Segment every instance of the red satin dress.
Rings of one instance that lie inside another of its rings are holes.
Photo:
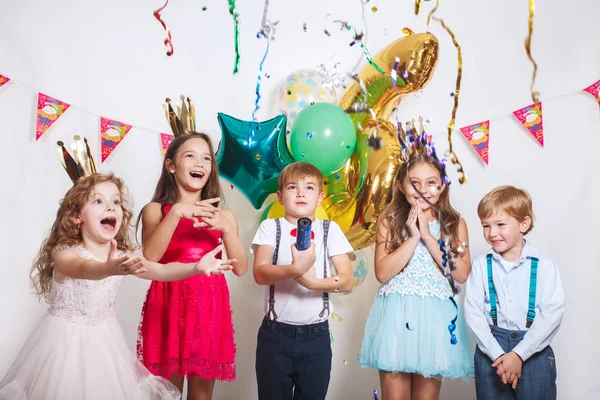
[[[236,352],[229,291],[224,275],[198,275],[172,282],[153,281],[147,293],[138,334],[137,350],[139,359],[153,374],[169,378],[175,373],[185,377],[196,376],[206,380],[213,379],[231,381],[235,379],[235,356]],[[192,220],[182,218],[175,229],[170,242],[160,262],[165,264],[172,262],[192,263],[198,261],[205,254],[220,244],[222,233],[201,228],[194,228]],[[169,212],[171,205],[163,205],[163,216]]]

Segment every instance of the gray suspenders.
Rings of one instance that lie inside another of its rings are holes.
[[[269,294],[267,318],[270,320],[276,320],[278,316],[275,311],[274,307],[275,301],[275,286],[273,283],[269,288]],[[323,220],[324,236],[324,270],[323,277],[327,279],[327,260],[328,256],[327,245],[327,241],[329,229],[329,220]],[[281,238],[281,224],[279,219],[275,219],[276,225],[276,243],[273,255],[272,264],[277,265],[279,246]],[[329,295],[327,292],[323,292],[322,296],[323,304],[323,308],[319,315],[321,317],[325,316],[325,311],[327,311],[327,318],[329,315]]]

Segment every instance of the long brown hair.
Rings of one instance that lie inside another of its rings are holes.
[[[59,202],[59,206],[55,220],[49,233],[42,243],[40,249],[30,270],[30,281],[35,293],[41,298],[49,294],[54,265],[53,257],[55,249],[76,246],[82,242],[81,230],[75,221],[79,216],[95,186],[104,182],[113,182],[117,187],[121,197],[121,205],[123,212],[123,218],[121,226],[115,238],[118,250],[129,251],[134,249],[129,234],[130,223],[132,216],[132,205],[125,185],[122,179],[116,177],[112,174],[95,173],[77,180],[74,186],[68,190],[63,199]]]
[[[386,250],[391,252],[397,249],[408,237],[408,231],[406,224],[411,206],[400,188],[411,170],[418,165],[425,163],[434,167],[440,173],[440,177],[443,182],[443,166],[440,161],[431,156],[421,153],[413,153],[409,158],[408,162],[403,163],[398,170],[392,191],[388,195],[389,203],[379,219],[380,223],[385,223],[388,230],[386,240]],[[440,221],[443,234],[449,238],[450,246],[453,249],[459,248],[460,244],[457,233],[460,220],[460,214],[451,206],[449,198],[449,185],[445,185],[441,192],[437,203],[433,205],[432,210],[438,211],[438,218]]]
[[[219,176],[218,167],[211,138],[206,133],[192,132],[191,133],[182,135],[173,139],[166,151],[160,177],[156,186],[151,202],[155,202],[167,204],[174,204],[177,202],[178,192],[175,177],[167,170],[167,160],[174,161],[180,147],[187,141],[194,138],[199,138],[204,140],[207,144],[209,148],[211,159],[211,171],[205,185],[201,191],[199,200],[214,198],[218,197],[222,199],[222,192],[219,180]],[[138,231],[143,210],[142,208],[136,222],[136,237]]]

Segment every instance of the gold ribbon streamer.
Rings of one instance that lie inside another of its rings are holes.
[[[427,25],[429,28],[430,21],[434,13],[436,12],[438,7],[439,7],[440,1],[441,0],[437,0],[435,7],[432,9],[428,15],[427,21]]]
[[[419,14],[422,3],[422,0],[415,0],[415,15],[417,15]]]
[[[532,81],[530,87],[533,103],[538,102],[540,93],[534,90],[533,88],[536,77],[537,71],[537,64],[533,58],[531,54],[531,40],[533,32],[533,21],[535,13],[535,0],[529,0],[529,7],[528,30],[528,36],[525,40],[525,47],[528,58],[532,62],[533,66],[533,72]]]
[[[457,110],[459,101],[459,97],[462,74],[462,54],[460,46],[456,39],[455,35],[453,33],[441,18],[433,17],[434,20],[438,21],[450,36],[457,50],[457,75],[456,86],[454,94],[454,105],[452,111],[451,119],[448,125],[448,138],[449,148],[448,152],[451,158],[450,159],[452,163],[458,166],[457,170],[460,175],[458,179],[459,183],[463,184],[467,182],[467,178],[461,163],[453,150],[452,136],[451,136],[454,129]],[[439,4],[439,0],[435,8],[430,12],[429,17],[432,17]]]

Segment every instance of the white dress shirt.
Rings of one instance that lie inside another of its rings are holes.
[[[491,310],[488,282],[487,263],[487,253],[492,255],[493,280],[496,292],[497,326],[509,330],[527,330],[526,325],[529,297],[531,257],[538,258],[536,299],[535,310],[536,314],[533,323],[521,341],[513,350],[525,361],[534,354],[548,346],[558,330],[564,313],[565,305],[564,293],[558,268],[552,261],[537,252],[533,246],[526,241],[520,257],[515,264],[503,261],[499,254],[492,250],[476,259],[472,264],[471,272],[467,281],[464,307],[466,320],[469,328],[475,337],[480,350],[494,360],[505,353],[493,335],[489,326],[493,324],[490,312]]]

